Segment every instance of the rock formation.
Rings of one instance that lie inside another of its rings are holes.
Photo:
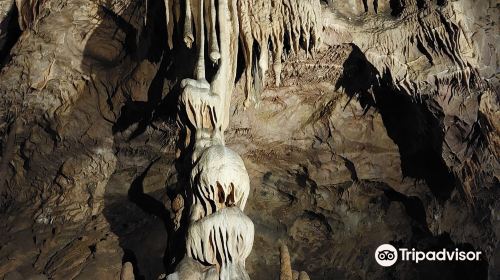
[[[282,57],[286,51],[284,41],[288,40],[292,53],[298,53],[302,43],[306,54],[312,53],[319,48],[321,41],[322,26],[321,17],[321,6],[319,0],[275,0],[271,1],[261,0],[240,0],[238,4],[238,13],[240,24],[240,36],[242,43],[246,66],[245,70],[247,98],[245,102],[246,107],[258,101],[257,95],[266,85],[266,74],[269,62],[269,43],[272,43],[272,64],[275,76],[275,85],[279,87],[281,79]],[[259,48],[258,71],[254,71],[254,42]]]
[[[293,279],[292,272],[291,262],[289,253],[288,248],[286,245],[282,244],[280,248],[280,280],[291,280]]]
[[[287,277],[319,279],[500,279],[500,189],[499,137],[498,4],[492,0],[295,1],[291,0],[174,0],[156,1],[122,0],[0,0],[0,232],[0,279],[118,279],[122,277],[140,279],[229,279],[280,279],[280,241],[287,245],[291,254]],[[399,262],[389,269],[382,269],[371,256],[381,242],[425,251],[444,248],[482,251],[484,257],[479,262],[415,263]]]
[[[289,255],[288,247],[284,244],[283,243],[280,247],[280,272],[279,279],[282,280],[308,280],[310,279],[307,273],[304,271],[299,272],[295,270],[292,270],[290,254]]]
[[[188,49],[195,43],[197,56],[195,63],[194,77],[185,79],[180,83],[183,90],[179,101],[180,105],[178,123],[183,130],[181,135],[186,138],[180,143],[182,152],[191,154],[190,164],[180,166],[183,168],[192,168],[188,185],[184,191],[184,201],[188,201],[189,207],[186,244],[186,254],[181,263],[199,262],[201,266],[179,265],[175,272],[166,279],[249,279],[244,263],[251,251],[254,238],[254,226],[251,220],[243,213],[250,190],[249,177],[242,159],[233,151],[225,146],[224,133],[228,125],[230,104],[236,70],[237,49],[233,49],[238,39],[238,18],[236,12],[236,1],[219,0],[216,7],[214,1],[193,1],[187,0],[185,4],[183,39]],[[212,63],[218,64],[217,72],[210,84],[206,78],[205,45],[207,40],[209,56]],[[167,19],[167,25],[172,23]],[[168,1],[164,4],[169,7]],[[217,39],[220,38],[220,47]]]
[[[127,262],[123,265],[120,276],[120,280],[133,280],[135,279],[133,271],[133,267],[131,263],[129,262]]]

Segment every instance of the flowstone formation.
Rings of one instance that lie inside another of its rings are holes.
[[[245,261],[251,251],[254,239],[254,226],[251,220],[243,213],[250,189],[249,177],[244,164],[239,155],[224,145],[224,133],[229,121],[229,107],[235,79],[237,55],[238,21],[236,10],[236,1],[221,0],[215,6],[215,1],[194,1],[186,0],[184,12],[183,41],[191,49],[193,42],[196,46],[197,56],[195,64],[194,79],[184,79],[181,84],[183,90],[180,98],[178,122],[182,129],[180,154],[190,154],[190,161],[181,168],[192,168],[189,181],[182,196],[188,208],[186,254],[177,267],[176,272],[168,276],[169,280],[196,279],[250,279],[245,269]],[[206,80],[205,57],[205,41],[208,41],[210,61],[220,67],[210,83]],[[167,19],[168,30],[172,31],[172,4],[167,1],[165,6],[169,9]],[[183,218],[175,217],[179,222]]]

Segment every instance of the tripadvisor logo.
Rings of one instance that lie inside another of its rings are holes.
[[[427,251],[429,252],[418,251],[414,249],[401,248],[397,249],[393,246],[389,244],[383,244],[378,247],[375,252],[375,259],[380,266],[389,267],[395,264],[398,260],[405,261],[411,261],[417,263],[421,261],[479,261],[482,252],[478,251],[463,251],[456,249],[451,251],[444,249],[437,251]]]
[[[398,258],[398,253],[395,247],[389,244],[383,244],[378,247],[375,253],[375,259],[379,265],[386,267],[387,267],[391,266],[397,262]]]

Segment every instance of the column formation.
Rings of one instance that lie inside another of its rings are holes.
[[[179,100],[178,123],[181,129],[179,145],[183,155],[188,155],[187,163],[181,164],[182,168],[190,171],[183,194],[174,199],[171,207],[175,213],[174,224],[176,229],[187,226],[185,256],[168,279],[249,279],[244,263],[251,251],[254,238],[254,224],[243,212],[250,190],[249,177],[241,157],[225,145],[224,132],[228,128],[230,103],[235,81],[238,55],[238,40],[241,39],[246,66],[245,70],[247,99],[244,106],[258,102],[255,92],[265,87],[265,76],[271,59],[277,87],[280,83],[281,62],[285,52],[285,41],[290,42],[290,52],[297,54],[302,46],[307,56],[319,48],[322,30],[321,17],[321,5],[318,0],[165,0],[169,48],[173,48],[174,26],[182,27],[182,41],[189,48],[196,47],[196,59],[192,78],[181,81],[182,93]],[[208,82],[205,66],[208,62],[218,67],[212,80]],[[254,68],[253,52],[254,43],[258,44],[258,64]]]
[[[235,152],[225,146],[224,133],[229,123],[229,108],[236,72],[239,29],[236,4],[238,0],[186,0],[184,9],[183,40],[188,47],[196,46],[197,59],[192,79],[186,79],[181,82],[182,92],[179,102],[178,122],[181,128],[180,146],[189,156],[190,175],[183,197],[185,201],[173,203],[179,207],[187,207],[188,220],[179,217],[181,209],[174,209],[178,214],[174,221],[177,228],[182,221],[188,222],[186,238],[186,253],[173,274],[169,275],[166,279],[249,279],[245,266],[245,261],[252,249],[254,237],[254,226],[251,220],[243,213],[250,190],[249,177],[241,157]],[[207,81],[205,70],[205,46],[206,42],[208,46],[208,59],[219,67],[211,83]],[[166,0],[168,31],[173,30],[173,12],[180,3]],[[169,32],[169,45],[172,46],[172,40]]]

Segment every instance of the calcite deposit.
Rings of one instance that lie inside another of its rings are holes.
[[[446,279],[500,279],[500,148],[499,39],[498,24],[499,4],[493,0],[327,0],[167,0],[161,1],[113,0],[0,0],[0,236],[0,279]],[[383,243],[424,251],[445,249],[483,252],[479,262],[398,262],[390,268],[379,267],[372,254]]]

